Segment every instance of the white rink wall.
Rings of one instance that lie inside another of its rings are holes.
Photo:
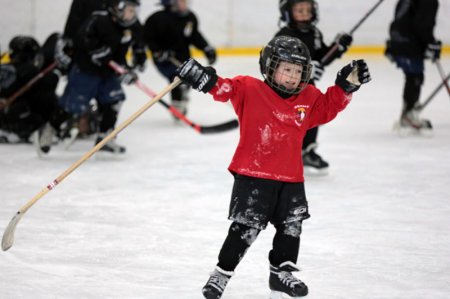
[[[217,47],[257,47],[266,43],[276,31],[279,14],[278,7],[278,0],[191,0],[192,9],[200,19],[200,28],[211,44]],[[18,34],[25,34],[34,36],[42,43],[51,32],[62,31],[72,0],[0,0],[0,49],[5,50],[11,37]],[[318,0],[320,17],[319,27],[323,32],[327,42],[332,40],[338,31],[348,31],[376,4],[377,0],[358,1],[352,0]],[[397,0],[385,0],[361,27],[354,33],[354,44],[364,46],[379,46],[384,44]],[[447,31],[450,27],[450,0],[441,0],[437,27],[434,34],[446,44],[450,44],[450,35]],[[142,4],[139,18],[144,22],[151,13],[159,8],[157,0],[141,0]]]

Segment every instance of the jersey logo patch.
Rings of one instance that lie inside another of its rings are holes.
[[[306,109],[305,107],[301,107],[297,106],[295,107],[296,111],[296,115],[295,122],[297,125],[297,126],[301,126],[306,116]]]

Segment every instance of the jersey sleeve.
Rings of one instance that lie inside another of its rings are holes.
[[[242,88],[245,83],[245,77],[239,76],[231,79],[218,77],[218,80],[216,84],[209,92],[213,97],[215,101],[225,102],[230,101],[232,104],[237,114],[239,115],[240,108],[241,108],[244,96],[244,88]]]
[[[314,92],[316,97],[317,97],[313,108],[310,120],[309,127],[312,128],[329,122],[335,118],[337,114],[346,108],[352,98],[352,94],[347,94],[339,87],[335,85],[328,88],[325,94],[324,94],[317,89],[316,88]]]
[[[198,20],[194,14],[192,13],[191,12],[191,17],[193,24],[193,30],[191,38],[191,43],[197,48],[202,50],[209,45],[208,44],[208,43],[198,28],[199,27]]]

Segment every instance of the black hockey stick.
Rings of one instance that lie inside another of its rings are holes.
[[[349,31],[349,35],[353,35],[353,34],[362,24],[376,9],[384,0],[380,0],[362,17],[364,18],[360,19],[358,23]],[[328,60],[335,52],[338,49],[339,45],[336,41],[332,47],[327,53],[321,60],[320,62],[323,66],[324,65],[329,62],[328,61]]]
[[[219,133],[231,130],[236,128],[240,125],[236,119],[220,124],[209,126],[199,125],[195,123],[190,120],[182,113],[173,106],[161,99],[159,102],[162,105],[177,118],[185,123],[199,133],[204,134],[210,134]],[[135,83],[137,87],[150,97],[154,97],[156,94],[149,88],[138,79]],[[113,69],[120,74],[124,74],[128,71],[116,63],[110,60],[109,66]]]
[[[442,88],[442,87],[447,86],[448,88],[448,82],[447,82],[450,78],[450,73],[449,73],[446,78],[444,78],[442,82],[438,85],[428,97],[425,101],[416,108],[415,109],[419,111],[422,111]]]
[[[443,84],[445,85],[448,95],[450,96],[450,90],[449,86],[445,77],[445,73],[439,59],[438,58],[435,62],[437,66],[439,72],[442,80],[443,80]]]

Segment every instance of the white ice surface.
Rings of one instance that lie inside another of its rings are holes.
[[[125,159],[112,161],[89,160],[33,206],[24,216],[17,228],[14,245],[9,251],[0,253],[0,298],[14,299],[83,298],[167,298],[188,299],[201,298],[201,289],[214,265],[228,228],[227,212],[233,179],[226,169],[236,146],[238,130],[206,137],[181,124],[176,125],[164,107],[157,104],[119,135],[118,141],[126,145],[128,152]],[[382,57],[368,56],[373,81],[358,91],[349,107],[334,121],[319,130],[319,152],[332,165],[328,177],[307,177],[306,188],[312,218],[304,223],[299,261],[302,271],[298,274],[309,286],[311,299],[371,298],[450,299],[450,98],[443,89],[422,113],[434,123],[434,136],[401,138],[392,132],[392,127],[400,112],[403,74]],[[80,140],[67,152],[60,146],[53,148],[48,158],[38,159],[31,145],[0,145],[0,229],[2,233],[16,211],[93,146],[93,140]],[[224,295],[224,299],[259,299],[268,297],[268,253],[274,231],[271,227],[260,235],[239,266]],[[229,105],[213,102],[208,95],[192,92],[188,116],[196,122],[209,125],[232,119],[235,115]],[[223,77],[244,74],[259,76],[257,57],[220,57],[216,68]],[[120,115],[120,123],[148,100],[143,93],[134,86],[126,88],[128,98]],[[434,65],[428,62],[422,100],[442,81]],[[156,92],[168,84],[157,74],[152,64],[141,80]],[[322,90],[334,82],[336,71],[353,57],[346,57],[329,67],[319,86]],[[450,68],[449,57],[441,60],[446,70]]]

